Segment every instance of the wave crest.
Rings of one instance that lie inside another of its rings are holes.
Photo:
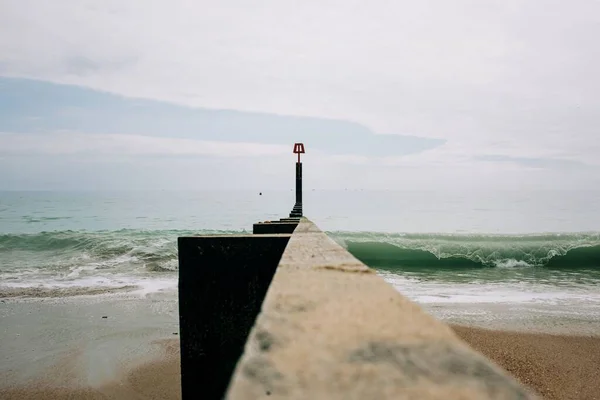
[[[14,272],[34,269],[49,270],[76,275],[84,271],[113,269],[120,266],[142,266],[151,272],[177,271],[177,252],[176,241],[178,236],[220,233],[237,233],[239,232],[160,230],[149,231],[127,230],[93,232],[83,231],[66,231],[44,232],[32,234],[0,234],[0,255],[3,259],[2,272],[10,271]]]
[[[367,265],[375,268],[390,269],[402,267],[468,268],[477,267],[493,267],[508,268],[531,267],[562,268],[600,268],[600,233],[554,234],[532,235],[462,235],[440,234],[393,234],[369,232],[330,232],[330,236]]]

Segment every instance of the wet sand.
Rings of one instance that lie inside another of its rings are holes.
[[[0,305],[0,399],[181,399],[177,299],[173,292],[148,296],[132,295],[108,296],[79,296],[67,298],[25,299],[4,298]]]
[[[55,400],[80,399],[84,400],[127,399],[137,400],[148,399],[157,399],[174,400],[181,399],[180,382],[179,340],[172,339],[153,343],[161,348],[161,354],[153,360],[120,369],[117,378],[96,386],[85,386],[75,374],[70,375],[68,366],[58,364],[47,373],[27,384],[0,388],[0,398],[4,400],[35,400],[42,399]]]
[[[600,336],[578,336],[515,332],[484,329],[453,325],[455,332],[472,347],[497,363],[524,384],[528,386],[546,399],[600,399]]]

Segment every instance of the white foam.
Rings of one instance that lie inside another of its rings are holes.
[[[81,266],[73,268],[66,276],[68,278],[75,278],[79,277],[82,272],[86,271],[88,272],[93,271],[97,269],[97,267],[93,265],[89,265],[85,266]]]
[[[132,292],[132,294],[136,294],[144,297],[152,293],[166,292],[177,291],[178,282],[177,278],[146,278],[148,279],[137,280],[135,285],[140,288]]]
[[[506,304],[533,304],[551,306],[561,305],[568,306],[580,305],[585,308],[594,307],[600,307],[600,291],[589,285],[584,285],[577,287],[562,287],[546,284],[519,282],[485,283],[481,282],[459,283],[421,280],[383,272],[382,277],[404,295],[416,302],[424,304],[445,303],[483,303]]]
[[[495,266],[501,268],[505,268],[526,267],[531,267],[532,265],[522,260],[509,259],[507,260],[499,260],[494,262]]]

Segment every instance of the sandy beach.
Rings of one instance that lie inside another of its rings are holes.
[[[2,342],[0,349],[0,399],[180,399],[180,379],[177,301],[174,291],[150,294],[126,294],[33,299],[4,298],[0,306],[0,330]],[[490,330],[453,324],[457,335],[547,399],[600,399],[600,337]]]
[[[455,332],[475,349],[479,351],[502,367],[524,384],[528,386],[546,399],[600,399],[600,336],[578,336],[493,330],[453,325]]]
[[[180,374],[177,303],[176,294],[171,291],[166,293],[88,296],[78,296],[63,298],[24,299],[4,298],[0,304],[0,332],[2,345],[0,349],[0,399],[180,399]]]
[[[152,360],[135,365],[124,366],[115,369],[117,376],[113,379],[97,385],[86,385],[81,383],[81,377],[78,372],[72,370],[73,363],[76,362],[77,355],[60,360],[51,370],[25,384],[4,387],[0,387],[0,398],[8,400],[27,399],[33,400],[42,399],[56,400],[79,399],[89,400],[112,399],[158,399],[173,400],[181,398],[180,385],[179,340],[167,340],[162,342],[155,342],[150,345],[158,345],[163,352]]]

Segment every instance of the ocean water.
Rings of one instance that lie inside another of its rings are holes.
[[[357,190],[334,191],[305,189],[305,215],[404,294],[440,317],[459,322],[469,318],[483,323],[502,314],[513,318],[538,319],[550,316],[594,322],[600,321],[600,192],[525,191],[482,193],[445,193],[402,190],[377,192]],[[22,298],[91,295],[121,292],[143,295],[160,292],[175,293],[177,282],[176,237],[187,234],[251,232],[252,222],[280,218],[288,213],[295,199],[292,190],[259,192],[241,191],[169,192],[0,192],[0,297]]]

